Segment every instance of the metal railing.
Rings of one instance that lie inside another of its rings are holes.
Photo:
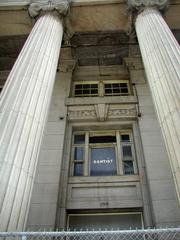
[[[166,229],[156,229],[134,230],[127,230],[119,231],[121,230],[103,231],[71,231],[51,232],[0,232],[0,240],[4,239],[13,240],[19,239],[22,240],[180,240],[180,228],[168,228]]]

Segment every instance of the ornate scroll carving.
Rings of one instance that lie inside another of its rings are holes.
[[[45,3],[32,3],[29,8],[28,10],[30,15],[32,18],[36,18],[42,11],[46,12],[53,11],[57,11],[61,17],[65,17],[67,15],[69,7],[69,2],[67,0],[63,0],[58,2],[53,2],[49,1]]]
[[[128,6],[130,10],[141,10],[147,7],[155,7],[161,10],[163,10],[167,8],[169,1],[170,0],[127,0]]]

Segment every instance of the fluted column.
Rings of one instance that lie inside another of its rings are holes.
[[[179,45],[168,26],[164,20],[159,10],[163,10],[167,3],[167,1],[155,0],[143,0],[139,1],[133,0],[129,0],[128,2],[131,8],[140,11],[135,22],[135,26],[139,44],[145,69],[146,74],[152,95],[155,107],[162,131],[171,166],[178,197],[180,201],[180,50]]]
[[[68,7],[68,2],[61,2],[60,4],[50,5],[31,4],[30,9],[30,15],[36,17],[39,13],[43,11],[43,15],[37,20],[12,70],[9,76],[0,98],[0,231],[9,231],[22,230],[25,226],[33,184],[37,163],[38,156],[44,128],[45,124],[54,83],[60,50],[63,33],[63,28],[61,18],[66,14]]]

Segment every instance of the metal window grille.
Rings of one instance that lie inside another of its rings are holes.
[[[168,228],[166,229],[155,229],[137,230],[113,231],[115,230],[109,231],[72,231],[50,232],[1,232],[0,235],[0,240],[8,239],[14,240],[18,239],[19,240],[180,240],[180,228]]]

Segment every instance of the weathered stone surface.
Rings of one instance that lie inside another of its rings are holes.
[[[155,7],[161,10],[165,9],[167,6],[169,2],[169,0],[128,0],[127,2],[130,9],[142,10],[143,9],[149,7]]]
[[[62,38],[63,32],[63,28],[60,20],[54,16],[49,14],[42,17],[37,21],[20,54],[10,74],[5,87],[2,92],[0,104],[0,162],[1,166],[0,171],[0,208],[1,212],[0,217],[0,227],[1,231],[22,231],[25,226],[30,201],[34,178],[36,170],[38,155],[43,131],[45,124],[55,78]]]
[[[149,88],[147,84],[141,83],[136,86],[138,95],[140,111],[142,115],[138,122],[139,125],[142,142],[145,161],[145,168],[147,175],[148,182],[151,198],[151,213],[153,213],[155,223],[156,227],[171,226],[175,227],[179,225],[180,218],[178,201],[176,199],[176,194],[170,167],[168,160],[168,156],[166,151],[157,117],[155,111]]]
[[[170,164],[172,169],[173,175],[178,197],[180,201],[180,156],[179,152],[180,146],[180,98],[179,94],[180,90],[180,66],[179,62],[180,56],[180,50],[179,45],[160,13],[156,9],[150,8],[146,8],[143,12],[138,15],[135,25],[143,61],[147,77],[150,87],[155,107],[163,135],[169,157]]]
[[[43,13],[46,12],[56,11],[60,14],[59,15],[63,17],[66,16],[67,13],[69,8],[69,2],[66,0],[61,0],[63,1],[49,2],[51,1],[45,2],[35,2],[31,4],[28,10],[31,17],[33,18],[37,17],[42,11]]]

